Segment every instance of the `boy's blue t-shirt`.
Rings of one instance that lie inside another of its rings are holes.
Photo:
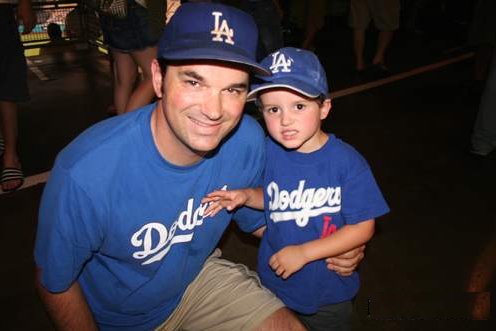
[[[199,272],[205,260],[214,249],[227,226],[233,217],[244,231],[251,232],[265,224],[263,213],[243,207],[233,215],[223,211],[214,217],[202,218],[205,207],[200,202],[205,195],[226,185],[228,189],[260,186],[265,160],[263,131],[253,118],[244,116],[238,127],[213,154],[194,165],[186,167],[175,166],[163,159],[156,148],[151,133],[150,120],[154,105],[149,105],[137,111],[99,123],[82,134],[59,154],[42,197],[35,251],[36,265],[42,269],[42,285],[52,292],[62,292],[78,281],[101,330],[150,330],[161,324],[177,306],[186,288]]]
[[[287,150],[267,137],[266,150],[267,160],[264,178],[264,201],[267,226],[259,251],[258,270],[262,283],[272,291],[290,308],[300,313],[309,314],[316,313],[319,307],[349,300],[355,296],[359,287],[359,277],[355,271],[350,277],[342,277],[327,268],[325,259],[311,262],[285,280],[277,276],[268,263],[271,256],[288,245],[297,245],[329,235],[345,225],[352,224],[378,217],[388,212],[388,207],[365,160],[356,150],[333,135],[329,135],[328,141],[321,149],[308,154]]]

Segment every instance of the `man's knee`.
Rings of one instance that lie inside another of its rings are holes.
[[[254,331],[305,331],[306,329],[297,316],[288,309],[283,307],[277,310],[272,314],[267,317]]]

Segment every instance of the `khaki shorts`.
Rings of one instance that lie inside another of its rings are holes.
[[[258,326],[262,321],[285,305],[271,292],[262,286],[256,273],[241,264],[236,264],[220,258],[221,250],[217,250],[209,257],[200,273],[188,287],[179,305],[167,320],[155,330],[158,331],[185,330],[195,331],[251,330]]]
[[[366,29],[369,24],[372,18],[376,27],[379,31],[393,31],[398,29],[400,18],[400,0],[351,0],[350,7],[349,25],[353,28],[358,29]]]

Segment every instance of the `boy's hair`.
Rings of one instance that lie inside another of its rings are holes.
[[[325,100],[330,99],[328,95],[320,94],[319,96],[312,98],[303,95],[307,100],[314,101],[321,107],[324,104]],[[254,102],[256,106],[259,110],[262,110],[262,104],[259,96],[257,96],[255,100],[254,98]]]

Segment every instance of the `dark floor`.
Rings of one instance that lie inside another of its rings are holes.
[[[496,259],[496,161],[474,159],[467,154],[468,141],[479,98],[470,87],[473,62],[469,59],[437,70],[359,93],[335,99],[333,111],[325,123],[325,127],[356,147],[368,160],[391,207],[391,213],[379,220],[377,233],[367,249],[365,259],[361,265],[362,288],[355,302],[355,330],[496,330],[493,321],[472,321],[471,303],[486,291],[494,290],[494,267]],[[28,176],[49,170],[57,152],[86,127],[106,117],[105,109],[111,103],[111,83],[108,63],[105,57],[94,52],[72,51],[30,59],[49,79],[41,80],[30,71],[31,101],[22,106],[20,117],[20,134],[21,157]],[[38,203],[44,185],[39,185],[8,195],[0,195],[1,225],[0,248],[4,255],[0,278],[2,285],[0,330],[53,330],[33,287],[33,264],[32,253]],[[466,50],[460,36],[412,36],[399,33],[389,53],[390,68],[396,73],[452,57]],[[328,71],[331,85],[336,90],[354,85],[349,30],[330,24],[320,36],[317,50]],[[256,258],[256,241],[232,228],[225,237],[222,246],[227,257],[254,266]],[[485,259],[479,272],[477,291],[482,294],[467,293],[468,283],[479,259]]]

